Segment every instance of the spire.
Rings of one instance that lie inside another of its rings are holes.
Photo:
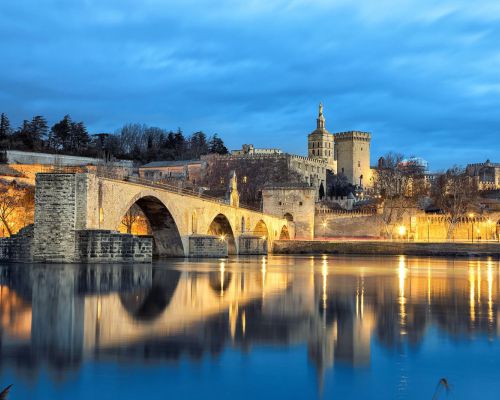
[[[317,120],[317,129],[325,129],[325,119],[323,115],[323,106],[321,102],[319,105],[319,112]]]

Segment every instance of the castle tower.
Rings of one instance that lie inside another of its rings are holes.
[[[337,164],[337,172],[346,176],[350,183],[364,187],[368,187],[372,186],[371,178],[370,157],[370,150],[371,134],[367,132],[350,131],[348,132],[337,133],[334,135],[335,145],[335,157]]]
[[[334,156],[334,135],[327,131],[325,127],[325,119],[323,115],[323,106],[320,102],[317,123],[317,129],[308,135],[308,158],[320,158],[327,162],[328,167],[334,174],[338,170]]]

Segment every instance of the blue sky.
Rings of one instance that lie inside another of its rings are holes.
[[[238,148],[243,143],[252,143],[259,147],[279,147],[286,151],[301,154],[306,153],[306,135],[314,129],[318,102],[324,103],[327,128],[334,132],[354,129],[372,131],[372,162],[389,150],[428,158],[432,169],[441,169],[453,164],[483,161],[487,158],[500,162],[500,1],[496,0],[439,0],[317,0],[178,1],[152,0],[5,0],[0,9],[0,111],[6,112],[15,125],[36,114],[45,115],[51,124],[69,112],[74,119],[85,121],[91,132],[113,131],[125,123],[139,122],[171,129],[181,127],[188,133],[200,129],[210,134],[218,131],[230,148]]]

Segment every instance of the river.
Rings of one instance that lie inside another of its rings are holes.
[[[0,383],[3,387],[12,384],[10,399],[182,399],[304,399],[351,398],[368,399],[497,398],[500,391],[500,313],[498,306],[500,291],[500,262],[491,260],[403,257],[319,256],[271,256],[210,260],[164,260],[147,265],[0,265],[1,356]]]

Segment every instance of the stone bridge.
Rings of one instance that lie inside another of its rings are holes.
[[[61,245],[56,252],[63,253],[78,245],[82,239],[82,235],[74,237],[75,231],[84,233],[86,239],[90,232],[115,231],[119,228],[123,217],[133,205],[137,205],[143,212],[149,223],[153,238],[153,253],[159,256],[216,256],[220,254],[221,242],[230,254],[262,254],[272,247],[273,240],[294,238],[295,230],[294,223],[281,216],[270,215],[256,210],[239,206],[238,201],[227,202],[172,187],[158,185],[148,182],[121,179],[90,173],[75,173],[71,174],[37,174],[36,185],[34,238],[35,244],[35,254],[41,254],[40,259],[47,260],[42,253],[48,253],[57,241]],[[234,185],[232,196],[238,194]],[[193,254],[193,248],[198,249]]]

